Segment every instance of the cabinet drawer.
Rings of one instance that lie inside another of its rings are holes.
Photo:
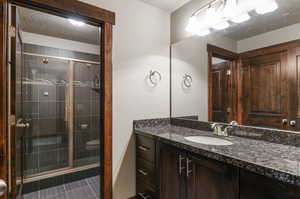
[[[136,145],[137,157],[151,162],[154,163],[155,159],[155,142],[153,139],[143,136],[137,135],[136,138]]]
[[[147,185],[144,183],[137,183],[137,194],[136,198],[139,199],[155,199],[156,197],[155,190],[151,187]]]
[[[136,170],[136,174],[137,176],[138,182],[146,182],[144,183],[149,184],[154,187],[155,183],[155,177],[156,179],[155,172],[155,168],[154,164],[151,163],[140,158],[137,158]]]

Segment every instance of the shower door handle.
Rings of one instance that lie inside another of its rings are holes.
[[[27,122],[22,122],[25,120],[21,119],[18,119],[17,124],[16,122],[16,127],[19,128],[29,128],[30,126],[31,125]]]
[[[7,185],[5,181],[4,180],[0,180],[0,196],[6,195],[5,194],[7,190]]]

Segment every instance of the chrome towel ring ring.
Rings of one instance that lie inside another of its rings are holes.
[[[151,83],[151,84],[156,85],[157,85],[160,80],[161,82],[162,76],[158,71],[152,70],[151,70],[149,75],[149,79]],[[157,76],[158,78],[158,79],[156,78]]]
[[[192,80],[193,82],[191,75],[185,74],[183,77],[183,83],[185,87],[190,88],[192,85]]]

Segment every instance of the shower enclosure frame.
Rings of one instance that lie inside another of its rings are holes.
[[[8,72],[7,65],[9,64],[7,47],[8,45],[8,38],[13,35],[13,27],[8,27],[8,14],[9,4],[16,5],[37,10],[51,14],[67,18],[74,17],[81,19],[90,24],[101,27],[101,48],[100,57],[102,80],[102,86],[103,96],[102,94],[103,109],[101,113],[103,117],[102,123],[103,125],[103,133],[100,137],[101,143],[100,142],[101,149],[100,158],[101,172],[100,179],[101,188],[100,197],[104,199],[112,199],[112,33],[113,35],[112,29],[115,24],[115,13],[104,9],[100,8],[75,0],[62,0],[58,1],[48,0],[0,0],[0,38],[1,43],[0,48],[0,60],[1,64],[0,71],[0,138],[0,179],[3,179],[7,184],[9,175],[8,170],[8,162],[9,152],[8,133],[8,128],[16,122],[14,117],[10,117],[7,107],[8,105]],[[0,199],[6,199],[8,196],[8,190],[7,193],[3,196]],[[15,103],[13,98],[11,103]],[[12,165],[12,169],[14,169],[14,165]],[[12,181],[15,182],[16,178]],[[13,156],[16,154],[10,154]]]

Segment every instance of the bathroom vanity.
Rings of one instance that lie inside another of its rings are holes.
[[[299,166],[300,148],[295,146],[299,135],[293,134],[288,135],[289,139],[292,137],[296,140],[290,143],[292,145],[280,144],[275,134],[270,136],[271,132],[261,131],[257,129],[242,129],[245,134],[236,135],[243,131],[237,128],[232,131],[232,135],[225,137],[215,136],[210,129],[210,123],[201,122],[176,119],[166,120],[147,120],[135,122],[136,148],[136,168],[137,198],[184,199],[197,199],[201,198],[210,199],[300,199],[300,171]],[[187,140],[188,136],[202,136],[210,138],[217,138],[233,143],[230,145],[219,145],[201,144]],[[255,135],[255,138],[250,138],[251,135]],[[271,141],[270,137],[277,141]],[[263,135],[259,138],[258,139],[258,135]],[[284,137],[281,138],[284,143]],[[262,136],[268,134],[268,136]]]

